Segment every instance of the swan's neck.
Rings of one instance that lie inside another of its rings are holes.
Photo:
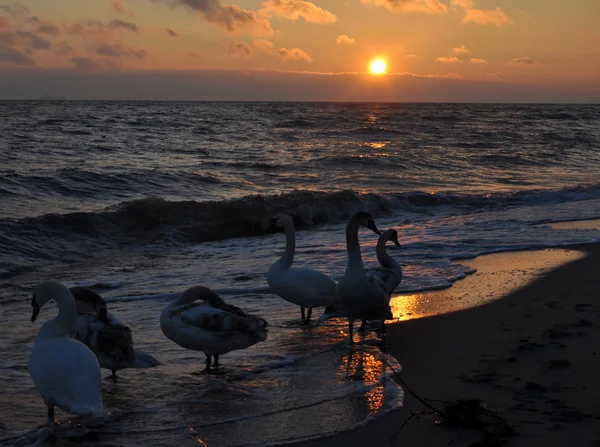
[[[348,263],[346,271],[348,272],[357,273],[357,272],[364,273],[364,269],[358,237],[358,233],[359,225],[357,220],[353,217],[348,222],[346,230],[346,240],[348,256]]]
[[[45,335],[60,336],[66,336],[74,327],[77,315],[77,308],[74,300],[70,294],[65,294],[52,297],[58,306],[58,315],[43,325],[43,330],[39,331]]]
[[[377,244],[376,249],[376,254],[378,261],[382,267],[393,269],[398,269],[400,267],[396,260],[389,255],[386,249],[386,244],[388,240],[380,238]]]
[[[292,222],[286,222],[284,229],[286,237],[286,248],[284,253],[278,262],[282,266],[287,268],[291,267],[294,259],[295,247],[296,243],[295,238],[295,230]]]

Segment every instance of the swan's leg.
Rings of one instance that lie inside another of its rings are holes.
[[[301,306],[301,318],[304,323],[305,317],[305,307],[303,306]]]
[[[48,407],[47,411],[48,425],[51,429],[52,428],[54,427],[56,422],[55,419],[55,411],[54,406],[50,406],[52,407]]]
[[[380,348],[384,349],[387,348],[386,339],[386,330],[385,321],[382,321],[381,331],[382,331],[381,341]]]
[[[352,345],[354,344],[353,335],[353,329],[354,319],[348,319],[349,337],[349,344]]]
[[[312,312],[312,308],[310,307],[309,306],[308,311],[306,317],[305,324],[307,324],[307,326],[310,322],[310,320]]]
[[[203,374],[209,374],[211,369],[211,355],[206,355],[206,368],[202,371],[200,372]]]
[[[112,374],[111,378],[112,378],[113,381],[116,381],[117,379],[116,370],[111,370]]]
[[[216,367],[220,366],[219,365],[218,361],[219,359],[219,354],[214,354],[214,362],[213,366]]]
[[[361,325],[358,330],[358,332],[364,332],[365,330],[366,320],[363,319],[361,323]]]

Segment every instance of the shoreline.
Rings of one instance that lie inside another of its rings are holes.
[[[499,299],[478,306],[449,313],[391,323],[388,327],[388,351],[402,366],[401,379],[421,398],[453,402],[457,399],[481,399],[486,408],[504,417],[517,433],[506,441],[507,446],[531,446],[600,445],[600,439],[600,373],[600,333],[600,276],[597,271],[600,264],[600,243],[569,246],[562,249],[584,252],[585,256],[558,267]],[[358,428],[329,437],[289,444],[300,447],[316,447],[332,445],[363,446],[443,446],[452,441],[453,446],[468,446],[484,437],[480,430],[451,428],[434,424],[437,417],[431,414],[414,416],[389,442],[385,439],[394,434],[412,414],[430,411],[405,389],[404,406]],[[442,409],[442,404],[431,402],[434,407]]]

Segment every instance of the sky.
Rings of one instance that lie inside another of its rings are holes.
[[[25,0],[14,2],[0,0],[0,99],[34,99],[46,94],[76,99],[381,101],[540,102],[600,102],[600,0],[159,0]],[[387,74],[377,76],[369,73],[369,64],[376,56],[387,60]]]

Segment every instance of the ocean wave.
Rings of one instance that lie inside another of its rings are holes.
[[[293,217],[296,228],[300,230],[323,224],[342,223],[359,210],[368,211],[376,217],[410,212],[420,214],[425,210],[435,216],[436,208],[445,207],[447,213],[471,213],[493,208],[521,205],[549,204],[600,197],[600,183],[550,190],[537,190],[514,193],[464,194],[415,191],[385,194],[358,193],[353,191],[323,192],[301,190],[278,195],[254,195],[236,199],[217,201],[169,201],[159,197],[153,197],[122,202],[97,212],[78,212],[63,214],[45,214],[37,217],[0,219],[0,257],[11,261],[2,266],[0,276],[9,277],[22,273],[21,265],[29,266],[50,261],[74,262],[100,254],[108,250],[154,243],[168,244],[197,243],[263,235],[275,232],[270,223],[271,217],[285,212]]]

